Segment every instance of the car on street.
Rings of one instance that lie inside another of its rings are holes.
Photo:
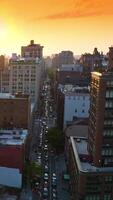
[[[48,174],[49,173],[44,173],[44,180],[48,180],[49,179]]]
[[[45,187],[43,189],[43,197],[48,197],[48,189],[49,188]]]
[[[55,187],[57,186],[57,183],[55,179],[52,179],[52,186]]]

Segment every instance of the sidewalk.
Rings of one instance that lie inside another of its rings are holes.
[[[57,157],[56,160],[56,165],[57,181],[57,188],[58,196],[58,200],[70,200],[71,198],[70,199],[69,187],[68,182],[65,182],[62,178],[63,172],[66,171],[66,167],[64,155],[61,155]]]
[[[20,200],[32,200],[32,193],[30,189],[23,189],[20,196]]]

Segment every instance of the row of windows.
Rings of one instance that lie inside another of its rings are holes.
[[[113,120],[104,120],[104,125],[113,125]]]
[[[85,110],[84,109],[80,112],[85,113]],[[79,110],[75,109],[75,113],[79,112],[77,111]]]
[[[100,200],[100,196],[98,195],[90,195],[86,196],[85,200]]]
[[[113,135],[113,130],[106,130],[103,132],[103,136],[107,136],[112,137]]]
[[[71,96],[68,96],[69,101],[70,99],[73,100],[71,99],[76,100],[80,100],[82,98],[83,100],[87,100],[85,99],[89,100],[89,98],[84,96],[75,96],[77,97],[73,96],[75,97]]]
[[[113,181],[113,176],[106,176],[105,179],[105,181],[109,182]],[[113,158],[111,158],[112,159],[113,161]],[[110,159],[110,158],[109,157],[109,159]]]
[[[107,86],[113,86],[113,81],[107,81]]]
[[[24,79],[19,79],[19,80],[21,83],[25,81],[35,81],[35,79],[33,78],[29,79],[31,78],[26,78],[23,80]],[[15,81],[17,81],[16,78]]]
[[[110,149],[103,149],[102,152],[102,156],[112,156],[113,154],[113,149],[109,148]]]
[[[113,101],[106,101],[105,106],[105,108],[113,108]]]
[[[89,195],[85,197],[85,200],[100,200],[101,199],[99,195]],[[110,194],[106,194],[105,193],[104,198],[103,200],[111,200],[111,195]]]
[[[113,163],[113,158],[105,158],[104,163],[105,164]]]
[[[13,66],[13,70],[19,69],[23,69],[23,66]],[[35,70],[36,68],[36,66],[32,66],[26,65],[25,67],[24,65],[24,70],[26,68],[27,70],[29,66],[30,67]]]
[[[113,90],[110,90],[106,91],[106,97],[109,98],[111,97],[112,99],[113,95]]]

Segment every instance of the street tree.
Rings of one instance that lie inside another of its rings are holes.
[[[49,128],[47,136],[49,144],[50,144],[51,148],[55,150],[57,154],[58,153],[61,153],[64,149],[64,135],[62,131],[57,127],[54,127],[50,129]]]

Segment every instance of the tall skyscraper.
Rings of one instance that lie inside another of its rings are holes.
[[[84,137],[70,137],[69,144],[70,145],[69,152],[68,164],[70,175],[70,183],[72,198],[74,200],[113,200],[113,73],[109,72],[103,73],[92,72],[91,87],[91,103],[90,108],[89,123],[88,138]]]
[[[90,108],[89,127],[88,148],[93,157],[93,161],[95,165],[100,167],[107,166],[113,166],[113,158],[112,160],[113,152],[113,74],[109,72],[103,74],[95,72],[92,73],[91,88],[91,104]]]

